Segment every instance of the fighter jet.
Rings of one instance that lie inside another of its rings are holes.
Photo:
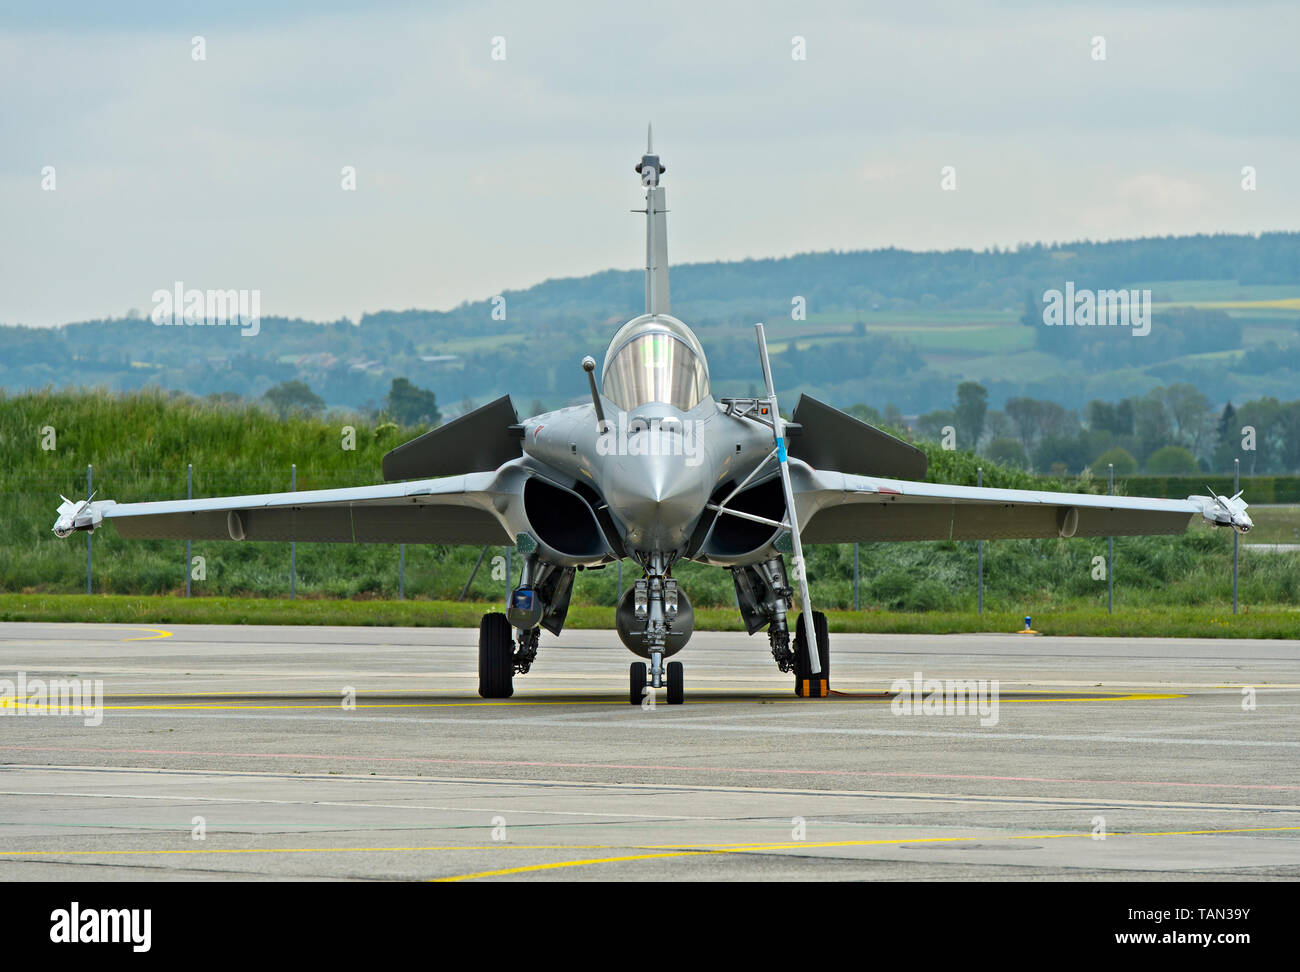
[[[645,311],[618,328],[604,353],[599,386],[594,357],[582,360],[592,401],[520,420],[508,395],[396,447],[382,461],[383,484],[349,488],[125,504],[92,498],[61,503],[53,530],[60,538],[113,521],[122,538],[260,541],[509,545],[523,558],[519,584],[509,594],[505,611],[484,614],[479,629],[479,694],[487,699],[511,697],[514,676],[526,674],[537,659],[541,628],[558,636],[563,629],[577,571],[604,568],[628,557],[643,570],[614,609],[614,625],[624,645],[643,660],[629,666],[629,703],[641,704],[648,691],[665,687],[668,704],[685,700],[683,665],[668,659],[685,648],[693,632],[693,605],[672,570],[685,560],[729,570],[748,635],[764,630],[779,670],[793,674],[796,695],[818,697],[829,693],[829,641],[825,615],[811,609],[802,545],[854,542],[1115,536],[1182,533],[1194,517],[1244,533],[1253,526],[1241,496],[1191,496],[1182,500],[972,487],[926,482],[927,456],[914,446],[804,394],[787,420],[780,413],[761,324],[755,324],[757,355],[767,393],[759,398],[713,398],[704,347],[689,326],[670,312],[664,167],[649,138],[646,152],[635,166],[645,193],[646,248]],[[797,591],[802,614],[791,624]]]

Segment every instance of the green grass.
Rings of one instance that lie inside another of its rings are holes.
[[[1008,324],[943,324],[930,326],[887,324],[870,324],[867,334],[890,337],[910,342],[924,353],[968,354],[973,351],[984,354],[1011,353],[1034,348],[1034,334],[1030,329]],[[832,345],[838,342],[853,342],[861,339],[849,329],[836,331],[823,324],[800,331],[789,327],[778,330],[769,341],[769,350],[774,354],[783,353],[793,342],[803,349],[813,345]]]
[[[1226,301],[1290,299],[1300,297],[1300,284],[1252,284],[1243,286],[1233,279],[1166,281],[1148,281],[1129,284],[1128,289],[1151,290],[1154,301],[1186,304],[1191,303],[1210,303]]]
[[[829,324],[852,324],[860,320],[870,328],[894,325],[929,326],[940,326],[986,324],[1012,324],[1018,322],[1021,308],[986,310],[982,309],[965,309],[871,310],[864,308],[860,311],[840,311],[808,314],[808,323]]]
[[[985,354],[1003,353],[1007,354],[1033,350],[1035,333],[1028,328],[1018,326],[998,325],[989,327],[975,327],[944,329],[935,328],[917,331],[884,327],[872,328],[870,332],[909,340],[924,353],[978,352]]]
[[[476,627],[484,612],[501,610],[498,604],[479,602],[431,601],[369,601],[147,596],[0,594],[0,621],[112,623],[145,626],[188,624],[326,625],[361,626]],[[1227,603],[1207,606],[1119,608],[1113,616],[1100,607],[1072,605],[1034,616],[1034,628],[1042,634],[1074,636],[1285,638],[1300,638],[1300,609],[1248,608],[1234,617]],[[942,634],[976,632],[1006,633],[1014,638],[1023,625],[1022,614],[1002,608],[980,615],[972,611],[893,612],[828,610],[831,632]],[[587,605],[572,608],[565,627],[577,630],[612,630],[612,609]],[[734,608],[707,608],[696,611],[696,630],[743,632],[743,626]]]
[[[0,399],[0,594],[50,606],[39,611],[71,611],[79,601],[48,597],[85,592],[86,537],[59,540],[50,531],[59,495],[83,496],[86,463],[94,463],[100,498],[130,501],[184,497],[186,462],[195,463],[195,497],[286,490],[291,463],[297,463],[299,489],[379,482],[382,454],[422,430],[377,428],[345,417],[280,420],[254,408],[221,409],[180,395],[45,392]],[[206,579],[193,581],[194,599],[183,600],[186,566],[184,541],[127,541],[110,525],[94,534],[93,591],[124,599],[92,599],[91,604],[153,603],[149,610],[200,611],[202,620],[261,619],[280,611],[294,624],[317,614],[333,623],[474,624],[483,607],[452,607],[481,551],[471,547],[411,545],[406,548],[406,602],[397,602],[399,550],[388,544],[297,544],[296,603],[278,608],[289,589],[289,544],[194,542],[192,554],[205,558]],[[976,546],[973,542],[861,543],[857,600],[876,625],[905,625],[918,612],[931,617],[933,625],[968,625],[976,600]],[[1232,535],[1195,525],[1184,536],[1120,538],[1116,542],[1115,589],[1121,611],[1153,611],[1198,618],[1203,605],[1231,603]],[[1105,539],[991,541],[985,544],[985,604],[1007,616],[1057,617],[1072,611],[1104,611],[1106,583],[1094,576],[1095,558],[1106,555]],[[946,452],[922,442],[930,458],[930,481],[974,485],[978,465],[988,486],[1103,491],[1097,481],[1046,482],[963,452]],[[1242,557],[1240,572],[1241,604],[1284,609],[1300,603],[1300,554]],[[817,545],[807,550],[813,601],[820,607],[840,611],[854,606],[853,545]],[[732,578],[725,570],[684,562],[673,571],[697,609],[734,619]],[[574,586],[574,623],[591,610],[592,626],[606,627],[619,591],[617,567],[579,572]],[[469,601],[502,604],[507,586],[504,548],[491,548],[468,594]],[[1287,542],[1300,517],[1259,509],[1252,541]],[[342,424],[356,426],[356,451],[340,449]],[[48,424],[57,430],[57,449],[41,450],[41,429]],[[624,565],[624,589],[640,572],[629,563]]]
[[[954,381],[968,374],[980,375],[980,381],[1016,381],[1027,375],[1045,377],[1060,375],[1062,381],[1070,380],[1068,373],[1068,365],[1059,358],[1036,349],[981,356],[966,354],[943,355],[938,353],[925,354],[927,364],[939,371],[952,375]]]

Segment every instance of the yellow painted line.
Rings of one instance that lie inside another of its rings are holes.
[[[123,641],[152,640],[157,640],[165,638],[172,637],[174,633],[163,629],[145,628],[136,628],[133,630],[143,630],[155,633],[148,636],[123,639]]]
[[[587,706],[609,706],[630,708],[625,700],[560,699],[554,700],[483,701],[410,703],[356,703],[356,709],[439,708],[474,707]],[[178,711],[191,710],[339,710],[342,702],[262,704],[178,702],[171,704],[104,705],[105,710]],[[778,698],[758,696],[750,698],[719,698],[699,699],[695,704],[751,704],[755,703],[803,705],[813,701],[847,704],[892,704],[893,697],[871,698],[825,698],[816,700],[800,698]],[[1139,694],[1074,697],[1057,697],[1001,699],[998,704],[1148,701],[1187,698],[1184,694],[1148,694]]]
[[[1200,835],[1244,833],[1250,833],[1276,831],[1288,831],[1300,829],[1296,827],[1268,827],[1266,828],[1249,828],[1214,830],[1179,831],[1163,832],[1143,832],[1136,834],[1124,834],[1121,836],[1177,836]]]
[[[431,879],[432,883],[444,883],[599,864],[658,858],[720,854],[736,854],[790,850],[932,843],[985,842],[1000,840],[1043,840],[1086,837],[1091,838],[1092,834],[1071,833],[1059,834],[917,838],[908,839],[902,838],[860,841],[822,842],[792,842],[776,844],[729,845],[710,849],[684,850],[668,853],[601,858],[559,862],[471,873]],[[1128,836],[1172,836],[1225,834],[1287,830],[1294,831],[1300,827],[1279,827],[1275,828],[1245,828],[1241,829],[1150,833],[1111,833],[1106,839]]]
[[[635,845],[629,848],[625,845],[577,845],[567,844],[523,845],[500,841],[489,845],[445,845],[378,847],[160,849],[156,850],[85,850],[71,851],[49,850],[0,851],[0,856],[164,856],[218,854],[246,854],[357,853],[514,850],[624,850],[665,851],[645,856],[671,856],[689,854],[734,853],[783,849],[818,848],[898,844],[1004,839],[1019,839],[1003,837],[925,837],[908,839],[890,839],[817,843],[803,842],[740,844],[735,843],[701,844]],[[1088,834],[1059,834],[1055,835],[1025,835],[1025,839],[1086,836]],[[552,866],[563,866],[574,862],[555,862]]]
[[[1072,832],[1051,834],[981,835],[958,837],[922,837],[822,842],[794,841],[775,843],[751,843],[636,845],[519,844],[500,842],[484,845],[443,845],[375,847],[233,848],[97,850],[0,850],[0,857],[64,857],[306,854],[477,851],[607,851],[632,850],[650,852],[635,854],[556,862],[450,876],[432,880],[445,882],[588,865],[646,859],[717,854],[736,854],[777,851],[941,843],[986,842],[1009,840],[1092,839],[1091,833]],[[1269,827],[1159,832],[1121,832],[1109,834],[1106,838],[1192,836],[1300,831],[1300,826]]]
[[[138,710],[161,711],[206,710],[341,710],[341,702],[314,704],[236,704],[194,703],[123,705],[104,705],[104,710]],[[380,704],[356,703],[356,709],[436,708],[453,707],[471,707],[501,704],[484,702],[480,703],[402,703]],[[516,703],[519,704],[548,705],[603,704],[599,703],[564,702]]]
[[[448,883],[523,873],[618,862],[624,862],[663,858],[710,855],[726,851],[696,850],[587,859],[574,861],[553,862],[545,864],[471,873],[441,878],[429,879],[434,883]]]
[[[160,856],[222,854],[291,854],[314,853],[364,853],[498,850],[505,847],[521,850],[583,850],[618,849],[599,845],[516,845],[503,842],[491,845],[471,846],[328,847],[304,848],[242,848],[131,850],[94,850],[72,851],[46,850],[0,851],[0,856],[54,856],[58,857],[85,856]]]

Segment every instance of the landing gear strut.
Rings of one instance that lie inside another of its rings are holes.
[[[737,600],[746,629],[752,635],[766,625],[773,658],[782,673],[794,673],[795,695],[802,697],[826,697],[829,693],[829,637],[825,614],[814,610],[812,617],[821,672],[815,676],[811,674],[802,614],[795,622],[792,632],[789,613],[793,603],[793,592],[782,557],[777,556],[765,562],[732,568]]]
[[[665,656],[674,653],[690,635],[693,617],[689,601],[671,576],[663,554],[654,551],[643,560],[646,576],[636,582],[620,604],[620,611],[630,609],[628,614],[619,616],[620,635],[629,647],[650,659],[650,665],[640,662],[631,664],[629,703],[640,705],[648,689],[667,688],[667,704],[676,705],[684,702],[684,677],[681,662],[665,662]],[[673,637],[680,639],[676,644],[669,644]]]

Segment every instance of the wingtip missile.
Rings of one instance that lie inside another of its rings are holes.
[[[57,517],[52,529],[56,536],[63,539],[78,531],[86,531],[93,532],[102,522],[103,512],[92,504],[93,492],[86,500],[75,502],[60,494],[62,502],[57,510]]]
[[[1247,511],[1248,505],[1241,497],[1245,490],[1239,491],[1231,497],[1222,496],[1207,486],[1208,496],[1193,496],[1188,499],[1201,503],[1201,515],[1208,522],[1216,526],[1229,526],[1240,534],[1247,534],[1253,527],[1253,522]]]

